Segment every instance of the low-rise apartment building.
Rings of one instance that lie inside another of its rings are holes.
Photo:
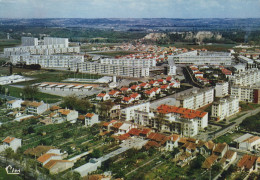
[[[201,65],[205,64],[216,65],[231,65],[231,53],[219,52],[199,52],[197,50],[193,51],[181,54],[175,55],[174,54],[172,59],[169,56],[169,60],[172,60],[177,64],[192,64]]]
[[[228,95],[229,91],[229,83],[227,82],[218,82],[220,83],[216,83],[215,90],[215,97],[224,97]]]
[[[232,85],[231,88],[231,95],[233,96],[237,96],[239,100],[240,101],[251,102],[259,104],[260,102],[260,87],[258,86],[246,86]]]
[[[145,67],[129,66],[118,65],[108,64],[104,64],[93,62],[95,63],[89,62],[85,62],[81,63],[78,63],[74,65],[75,66],[71,68],[74,70],[79,70],[79,72],[90,73],[95,74],[114,75],[120,76],[135,77],[148,77],[149,75],[149,67]]]
[[[26,63],[27,65],[34,64],[38,64],[42,66],[40,67],[52,67],[59,68],[70,67],[74,67],[74,64],[81,63],[79,62],[84,62],[84,56],[80,55],[60,55],[62,56],[54,55],[13,55],[10,57],[10,61],[14,64],[21,63]]]
[[[247,71],[243,71],[237,74],[235,74],[229,77],[229,80],[233,83],[231,84],[245,86],[252,85],[258,82],[260,82],[260,71],[256,68],[252,68],[254,69],[248,69]]]
[[[214,88],[209,87],[209,88],[200,89],[198,88],[194,88],[186,90],[176,94],[176,105],[184,108],[193,109],[197,109],[209,104],[213,102],[214,98]]]
[[[150,102],[145,102],[147,103],[144,103],[128,107],[121,110],[121,120],[127,121],[134,120],[135,116],[135,111],[139,110],[137,111],[149,112],[150,110]]]
[[[28,114],[37,114],[37,115],[41,114],[47,110],[48,108],[48,104],[46,104],[43,102],[38,102],[32,101],[34,102],[29,102],[26,107],[26,110]]]
[[[101,59],[100,62],[102,64],[119,65],[124,66],[141,67],[152,67],[156,66],[156,60],[155,58],[151,59],[128,59],[124,58],[116,59],[111,59],[105,58],[107,59]]]
[[[239,111],[239,99],[236,97],[226,97],[228,98],[223,98],[218,101],[213,103],[212,106],[212,110],[211,117],[217,120],[222,120],[238,113]]]

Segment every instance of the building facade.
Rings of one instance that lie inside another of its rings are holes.
[[[238,113],[239,111],[239,99],[236,97],[226,97],[228,98],[223,98],[218,101],[219,102],[214,102],[212,106],[212,110],[211,117],[217,120],[222,120]]]
[[[240,101],[251,102],[259,104],[260,102],[260,88],[257,86],[244,86],[234,85],[232,86],[231,87],[231,95],[233,96],[237,96],[239,100]]]
[[[156,59],[124,59],[126,58],[122,59],[111,59],[105,58],[107,59],[101,59],[100,62],[102,64],[119,65],[124,66],[141,67],[155,67],[156,65]]]
[[[224,97],[228,95],[229,91],[229,83],[227,82],[222,82],[220,83],[216,83],[215,90],[215,97]]]

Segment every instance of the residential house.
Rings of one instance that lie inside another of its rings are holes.
[[[225,168],[229,165],[233,163],[234,163],[235,159],[236,161],[237,156],[237,152],[229,150],[228,150],[223,157],[224,158],[221,158],[220,162],[223,168]]]
[[[119,90],[122,90],[120,91],[124,93],[131,92],[131,89],[128,87],[123,87]]]
[[[138,127],[134,124],[126,122],[124,122],[118,129],[118,134],[123,134],[128,133],[132,128],[136,128]]]
[[[167,141],[166,144],[166,148],[165,146],[166,151],[173,151],[173,149],[178,147],[178,141],[180,140],[180,136],[178,134],[174,134],[170,136],[169,136]]]
[[[146,96],[150,98],[154,97],[155,95],[155,91],[151,90],[146,90],[145,93]]]
[[[9,101],[6,103],[7,107],[7,109],[10,109],[21,108],[21,103],[25,101],[22,100],[13,100]]]
[[[260,138],[259,136],[255,136],[251,134],[248,133],[234,140],[237,144],[239,149],[247,151],[251,151],[259,149],[260,145]]]
[[[109,96],[112,97],[118,97],[118,96],[120,93],[120,91],[116,90],[112,90],[109,92]]]
[[[121,102],[121,103],[125,104],[129,104],[133,103],[134,99],[135,98],[129,97],[123,97],[123,98]]]
[[[56,174],[64,171],[73,167],[74,166],[74,162],[73,161],[63,160],[50,160],[49,162],[44,165],[44,168],[48,169],[51,175],[52,174]]]
[[[205,142],[204,144],[200,149],[200,154],[211,155],[213,152],[214,147],[215,149],[215,143],[212,141],[207,141],[209,142]]]
[[[228,149],[228,145],[225,143],[218,143],[214,149],[213,150],[213,154],[214,154],[221,157],[222,158],[223,158]]]
[[[157,82],[158,80],[159,84],[166,84],[168,82],[164,79],[158,79]]]
[[[129,88],[133,91],[138,91],[140,88],[140,86],[138,85],[133,85]]]
[[[85,116],[85,125],[86,127],[91,126],[97,123],[99,123],[99,115],[92,113],[87,113]]]
[[[239,160],[239,161],[237,165],[237,167],[238,167],[240,171],[245,171],[250,173],[251,172],[256,170],[256,162],[258,159],[258,157],[246,154]]]
[[[111,131],[111,127],[118,121],[115,120],[113,120],[109,122],[104,122],[102,126],[102,130],[105,131]]]
[[[207,169],[209,169],[217,162],[218,156],[214,154],[210,155],[212,156],[207,157],[205,161],[203,162],[202,167],[202,168]]]
[[[155,92],[155,94],[160,94],[161,90],[160,88],[156,87],[152,88],[151,90]]]
[[[26,108],[27,113],[32,114],[39,114],[37,115],[44,113],[48,108],[48,104],[46,104],[43,102],[38,102],[32,101],[34,102],[29,102]]]
[[[99,93],[96,98],[96,100],[103,101],[109,100],[110,98],[110,96],[106,93]]]
[[[20,146],[21,148],[22,140],[14,137],[8,137],[10,136],[6,137],[3,141],[3,145],[0,146],[0,152],[4,151],[5,149],[10,148],[11,148],[15,153]]]
[[[168,85],[161,85],[160,88],[162,91],[166,91],[170,89],[170,86]]]
[[[141,82],[140,87],[146,89],[152,87],[147,83],[142,83]]]
[[[74,110],[66,109],[59,109],[57,115],[52,117],[53,121],[54,122],[59,123],[63,122],[68,121],[72,123],[75,123],[78,117],[78,111]]]
[[[154,80],[151,80],[149,83],[150,85],[154,87],[159,86],[159,82]]]
[[[133,101],[138,101],[141,97],[141,95],[137,93],[134,93],[129,96],[135,100]]]

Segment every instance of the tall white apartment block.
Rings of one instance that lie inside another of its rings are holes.
[[[84,62],[82,63],[78,63],[71,69],[75,70],[79,70],[79,72],[91,73],[95,74],[114,75],[118,76],[137,77],[148,77],[149,75],[149,67],[127,66],[117,65],[105,64],[88,62]]]
[[[196,50],[194,51],[193,51],[181,54],[175,55],[173,57],[171,60],[172,60],[177,64],[194,64],[201,65],[205,64],[216,65],[231,65],[231,53],[221,52],[199,52]]]
[[[125,66],[146,67],[152,67],[156,66],[156,61],[155,57],[154,59],[125,59],[127,58],[119,59],[111,59],[105,58],[107,59],[101,59],[100,62],[102,64],[120,65]]]
[[[69,42],[68,38],[63,38],[49,37],[44,37],[44,45],[55,45],[62,44],[66,46],[64,47],[68,47],[69,46]]]
[[[176,105],[180,107],[191,109],[198,109],[213,102],[214,100],[214,88],[207,88],[201,89],[197,88],[193,88],[176,94]]]
[[[54,54],[71,53],[79,53],[80,51],[80,47],[65,47],[65,45],[64,44],[61,44],[57,45],[48,45],[30,46],[25,46],[9,48],[4,48],[4,54],[6,57],[10,57],[12,55],[22,55],[27,53],[34,55],[49,55]]]
[[[30,37],[23,37],[21,38],[22,44],[22,46],[38,46],[38,38]]]
[[[220,83],[216,83],[215,90],[215,97],[224,97],[228,95],[229,85],[229,83],[227,82],[222,82]]]
[[[252,85],[258,82],[260,82],[260,70],[256,69],[258,68],[252,68],[254,69],[249,69],[246,71],[240,72],[239,74],[235,74],[229,77],[229,80],[235,85],[240,85],[245,86]]]
[[[71,67],[76,66],[73,64],[84,62],[84,56],[82,55],[60,55],[62,56],[54,55],[12,55],[11,57],[10,55],[10,60],[13,64],[22,63],[26,63],[27,65],[34,64],[38,64],[42,66],[40,67],[55,67],[59,68],[66,67]]]
[[[214,102],[212,106],[212,113],[211,117],[217,120],[222,120],[231,116],[239,112],[239,100],[238,98],[234,96],[235,97],[228,97],[220,99],[218,102]]]

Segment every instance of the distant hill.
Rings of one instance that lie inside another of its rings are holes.
[[[160,18],[130,18],[126,19],[114,18],[85,19],[80,18],[52,18],[48,19],[0,19],[0,26],[20,26],[43,27],[83,27],[87,28],[110,29],[124,31],[145,31],[149,32],[160,31],[183,31],[222,30],[230,30],[234,29],[247,30],[260,30],[260,18],[238,19],[231,19],[227,18],[223,19],[218,18],[196,19],[182,19]]]

